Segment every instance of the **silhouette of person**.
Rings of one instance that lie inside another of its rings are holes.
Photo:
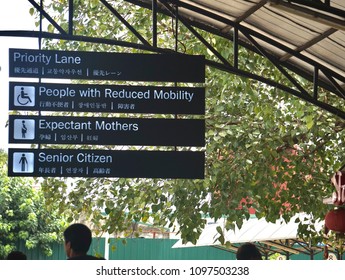
[[[243,244],[238,248],[236,255],[237,260],[262,260],[262,257],[260,252],[256,246],[252,243],[248,242]]]
[[[25,124],[25,123],[24,119],[22,122],[22,126],[21,130],[22,134],[22,138],[26,138],[27,128]]]
[[[27,260],[27,255],[20,251],[12,251],[12,252],[8,254],[7,259],[8,260]]]
[[[23,153],[19,161],[19,164],[21,164],[21,171],[26,171],[27,167],[26,169],[28,162],[25,154]]]
[[[66,228],[64,232],[64,241],[65,241],[64,245],[66,254],[69,260],[104,260],[104,258],[100,258],[87,254],[88,251],[92,242],[92,233],[90,229],[86,225],[79,223],[75,223]]]
[[[24,90],[24,87],[21,87],[20,97],[23,99],[28,99],[31,104],[32,102],[32,101],[29,96],[28,93],[27,94]]]

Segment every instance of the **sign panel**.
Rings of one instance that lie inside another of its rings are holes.
[[[107,80],[138,81],[184,82],[191,82],[204,83],[205,79],[205,60],[204,56],[200,56],[180,54],[173,53],[169,54],[144,54],[122,53],[92,52],[70,51],[40,50],[24,49],[9,49],[9,77],[47,78],[68,79]]]
[[[9,143],[25,143],[48,144],[83,144],[106,145],[131,145],[164,146],[205,146],[205,121],[193,119],[166,119],[122,118],[78,117],[40,116],[33,116],[11,115],[9,118]]]
[[[167,178],[204,179],[204,152],[174,151],[125,151],[103,150],[94,150],[44,149],[40,150],[24,149],[9,149],[9,161],[8,176],[15,176],[40,177],[112,177],[135,178]]]
[[[205,115],[205,88],[197,87],[170,87],[136,86],[104,85],[68,84],[34,83],[14,82],[10,82],[9,91],[9,110],[15,110],[38,111],[64,111],[89,112],[139,113],[166,114],[192,114]]]

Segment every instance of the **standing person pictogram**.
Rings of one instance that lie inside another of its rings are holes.
[[[35,121],[36,120],[27,118],[25,119],[23,118],[13,119],[13,123],[12,124],[10,120],[10,125],[13,130],[13,137],[14,139],[25,140],[30,140],[35,139]]]
[[[22,121],[22,126],[21,130],[22,134],[22,138],[26,138],[27,128],[25,124],[25,120]]]
[[[33,173],[34,171],[34,153],[30,152],[16,152],[14,153],[13,154],[13,158],[12,165],[13,163],[12,169],[14,173]]]
[[[24,172],[27,170],[28,161],[25,154],[23,153],[19,161],[19,163],[21,166],[21,171]]]

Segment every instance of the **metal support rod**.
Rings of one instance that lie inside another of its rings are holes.
[[[65,30],[53,20],[53,18],[43,10],[43,6],[38,5],[34,0],[28,0],[40,13],[46,19],[62,34],[67,34]]]
[[[68,33],[69,35],[73,35],[73,22],[74,6],[74,0],[69,0],[69,28]]]
[[[281,3],[291,5],[291,6],[299,8],[300,7],[304,8],[309,9],[312,14],[318,14],[317,12],[315,13],[315,11],[321,12],[321,14],[332,14],[337,16],[343,18],[345,17],[345,13],[343,9],[335,8],[337,7],[332,7],[330,4],[330,0],[325,0],[325,4],[320,1],[300,0],[287,0],[289,1],[284,0],[284,1],[280,0],[276,0],[273,2],[277,3]],[[314,11],[312,10],[310,9],[314,9]]]
[[[153,47],[157,47],[157,0],[153,0],[152,3],[152,38],[153,36],[152,41]]]
[[[244,34],[249,41],[256,47],[258,51],[262,56],[267,58],[270,62],[272,62],[275,67],[304,95],[308,95],[308,92],[299,84],[297,80],[286,71],[275,57],[271,55],[254,39],[251,34],[244,33]]]
[[[238,45],[238,29],[236,26],[234,29],[233,39],[233,43],[234,59],[234,64],[233,64],[236,69],[238,68],[238,48],[239,50]]]
[[[175,52],[179,51],[178,50],[178,32],[179,34],[178,29],[179,25],[178,14],[178,5],[176,5],[175,8]]]
[[[314,99],[317,100],[318,98],[318,81],[319,71],[318,67],[314,67],[314,75],[313,82],[314,88],[313,86]]]
[[[315,250],[311,249],[310,254],[310,260],[314,260],[314,251]]]
[[[39,30],[38,45],[40,51],[42,48],[42,34],[43,30],[42,26],[43,18],[43,0],[40,0],[40,13],[39,26]],[[41,149],[41,144],[39,143],[37,147],[39,149]],[[38,82],[39,80],[39,85],[41,82],[41,77],[39,77]],[[39,116],[41,116],[41,110],[38,111]]]
[[[172,15],[173,15],[178,18],[181,23],[201,42],[221,61],[224,65],[228,67],[232,67],[230,63],[209,43],[204,39],[202,35],[201,35],[191,26],[182,18],[177,14],[172,11],[172,9],[164,0],[163,4],[167,9],[170,13]]]
[[[42,37],[41,35],[43,30],[42,29],[42,25],[43,17],[42,13],[43,9],[43,0],[40,0],[40,10],[39,25],[39,34],[40,34],[38,38],[38,45],[39,49],[41,49],[42,41]]]
[[[178,16],[178,5],[175,5],[175,52],[179,51],[178,50],[178,32],[179,34],[178,29],[179,25]],[[178,115],[176,113],[175,115],[175,119],[178,119]],[[176,81],[175,83],[175,87],[179,86],[178,85]],[[177,146],[174,147],[175,151],[177,151]]]
[[[119,14],[106,0],[100,0],[101,3],[117,18],[136,36],[144,45],[150,45],[144,37],[140,35],[140,33],[130,24],[126,21],[126,19]]]
[[[328,73],[328,71],[322,71],[323,73],[328,79],[334,87],[338,92],[335,92],[338,96],[344,99],[345,99],[345,91],[334,78],[331,74]]]
[[[310,95],[303,94],[297,90],[286,86],[277,82],[255,74],[250,72],[245,71],[240,69],[236,69],[232,67],[227,67],[226,65],[209,60],[206,60],[206,65],[213,67],[222,71],[225,71],[229,73],[235,74],[240,76],[259,81],[277,88],[278,89],[286,92],[306,101],[327,111],[345,120],[345,111],[337,108],[329,104],[322,102],[318,100],[314,100],[312,96]]]

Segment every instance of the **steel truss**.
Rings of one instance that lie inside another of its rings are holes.
[[[176,0],[124,0],[130,4],[137,5],[152,10],[152,36],[151,40],[146,39],[111,6],[107,0],[98,0],[137,37],[140,43],[134,43],[116,40],[97,37],[74,35],[73,17],[75,10],[73,0],[68,0],[69,4],[68,30],[65,30],[43,9],[42,0],[40,4],[33,0],[28,0],[31,4],[40,14],[41,20],[43,17],[53,25],[59,33],[44,32],[41,27],[39,31],[12,31],[0,30],[0,36],[26,37],[78,41],[113,45],[137,49],[157,53],[161,53],[174,52],[178,51],[177,46],[177,39],[175,45],[175,49],[160,48],[157,44],[157,17],[158,13],[162,13],[174,19],[176,24],[175,31],[177,35],[178,31],[178,25],[183,24],[207,49],[213,53],[218,60],[206,60],[207,65],[229,73],[258,81],[281,90],[306,101],[345,120],[345,110],[342,108],[338,108],[325,101],[321,101],[318,94],[319,88],[323,88],[341,100],[345,99],[345,90],[341,87],[337,81],[345,82],[345,78],[337,73],[316,62],[296,51],[238,23],[222,17],[217,14],[205,9],[198,7]],[[285,85],[279,81],[275,81],[239,68],[238,58],[239,56],[239,45],[269,59],[273,64],[290,82],[291,86]],[[226,38],[233,43],[234,56],[233,61],[229,61],[225,58],[203,38],[198,29]],[[270,44],[299,59],[310,65],[314,70],[313,76],[290,63],[285,60],[279,59],[265,50],[263,46],[258,42],[261,41]],[[187,9],[226,24],[232,27],[233,32],[225,34],[207,25],[184,16],[179,12],[179,8]],[[301,86],[294,76],[290,75],[289,71],[294,73],[304,78],[313,83],[313,92],[308,92],[308,90]],[[327,78],[328,82],[319,79],[320,72]],[[239,39],[239,32],[248,40],[246,41]]]

